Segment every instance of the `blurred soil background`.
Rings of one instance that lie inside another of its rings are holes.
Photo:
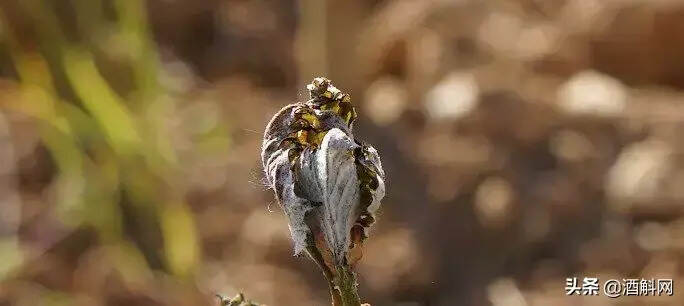
[[[259,156],[263,127],[282,105],[307,98],[303,87],[315,76],[327,76],[341,89],[349,92],[361,116],[355,135],[379,148],[388,177],[388,192],[360,266],[360,294],[373,305],[545,306],[550,305],[684,305],[684,13],[684,2],[672,0],[395,0],[300,0],[202,0],[2,0],[0,20],[0,305],[32,306],[37,305],[217,305],[213,294],[244,291],[249,298],[270,305],[329,305],[329,297],[322,276],[308,259],[294,257],[285,219],[262,179]],[[674,297],[565,297],[566,276],[610,278],[673,278]]]

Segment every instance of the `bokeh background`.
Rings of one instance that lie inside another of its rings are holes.
[[[359,269],[361,297],[374,305],[491,305],[495,306],[596,305],[684,305],[684,59],[684,2],[673,0],[395,0],[202,0],[1,0],[0,13],[0,305],[217,305],[213,294],[245,292],[249,298],[270,305],[330,305],[322,275],[308,259],[293,257],[286,220],[262,180],[259,157],[263,129],[273,113],[286,104],[307,98],[304,86],[315,76],[326,76],[350,94],[361,116],[355,134],[379,148],[388,177],[388,193]],[[565,297],[566,276],[610,278],[673,278],[674,297]]]

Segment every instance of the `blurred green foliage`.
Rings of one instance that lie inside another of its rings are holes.
[[[40,129],[40,135],[56,166],[58,212],[62,221],[73,229],[82,228],[94,229],[100,242],[107,246],[121,276],[133,282],[150,276],[152,265],[159,263],[162,268],[178,276],[185,277],[192,275],[199,261],[200,251],[194,218],[185,202],[183,190],[178,185],[178,158],[170,143],[172,138],[164,116],[173,109],[175,100],[159,82],[160,66],[158,56],[146,21],[145,2],[121,0],[114,1],[88,0],[62,1],[17,0],[14,13],[30,20],[31,27],[25,28],[6,14],[2,19],[2,50],[10,56],[17,79],[17,91],[11,99],[4,99],[2,106],[33,118]],[[125,235],[144,236],[142,232],[159,232],[164,246],[160,249],[145,239],[125,239]],[[128,214],[147,221],[128,234],[124,224]],[[58,13],[60,4],[73,10],[75,26]],[[47,305],[70,304],[61,298],[54,298]],[[128,85],[116,87],[113,83],[122,81]],[[2,248],[2,254],[5,259],[10,252]]]

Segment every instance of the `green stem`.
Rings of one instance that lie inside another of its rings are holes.
[[[322,255],[314,246],[311,245],[306,248],[307,253],[311,258],[319,266],[328,282],[333,306],[359,306],[361,305],[359,296],[357,290],[357,281],[354,273],[349,266],[343,264],[335,267],[335,273],[326,265]]]
[[[339,293],[340,298],[340,302],[339,306],[360,306],[361,304],[357,289],[357,284],[356,277],[353,271],[346,265],[336,267],[337,273],[333,280],[334,287]]]

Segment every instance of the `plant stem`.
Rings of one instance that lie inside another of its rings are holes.
[[[333,298],[333,305],[336,306],[361,306],[360,300],[357,289],[357,284],[356,277],[353,271],[346,265],[336,267],[337,273],[333,280],[334,286],[334,289],[339,292],[340,304],[338,305],[335,304],[335,300]]]

